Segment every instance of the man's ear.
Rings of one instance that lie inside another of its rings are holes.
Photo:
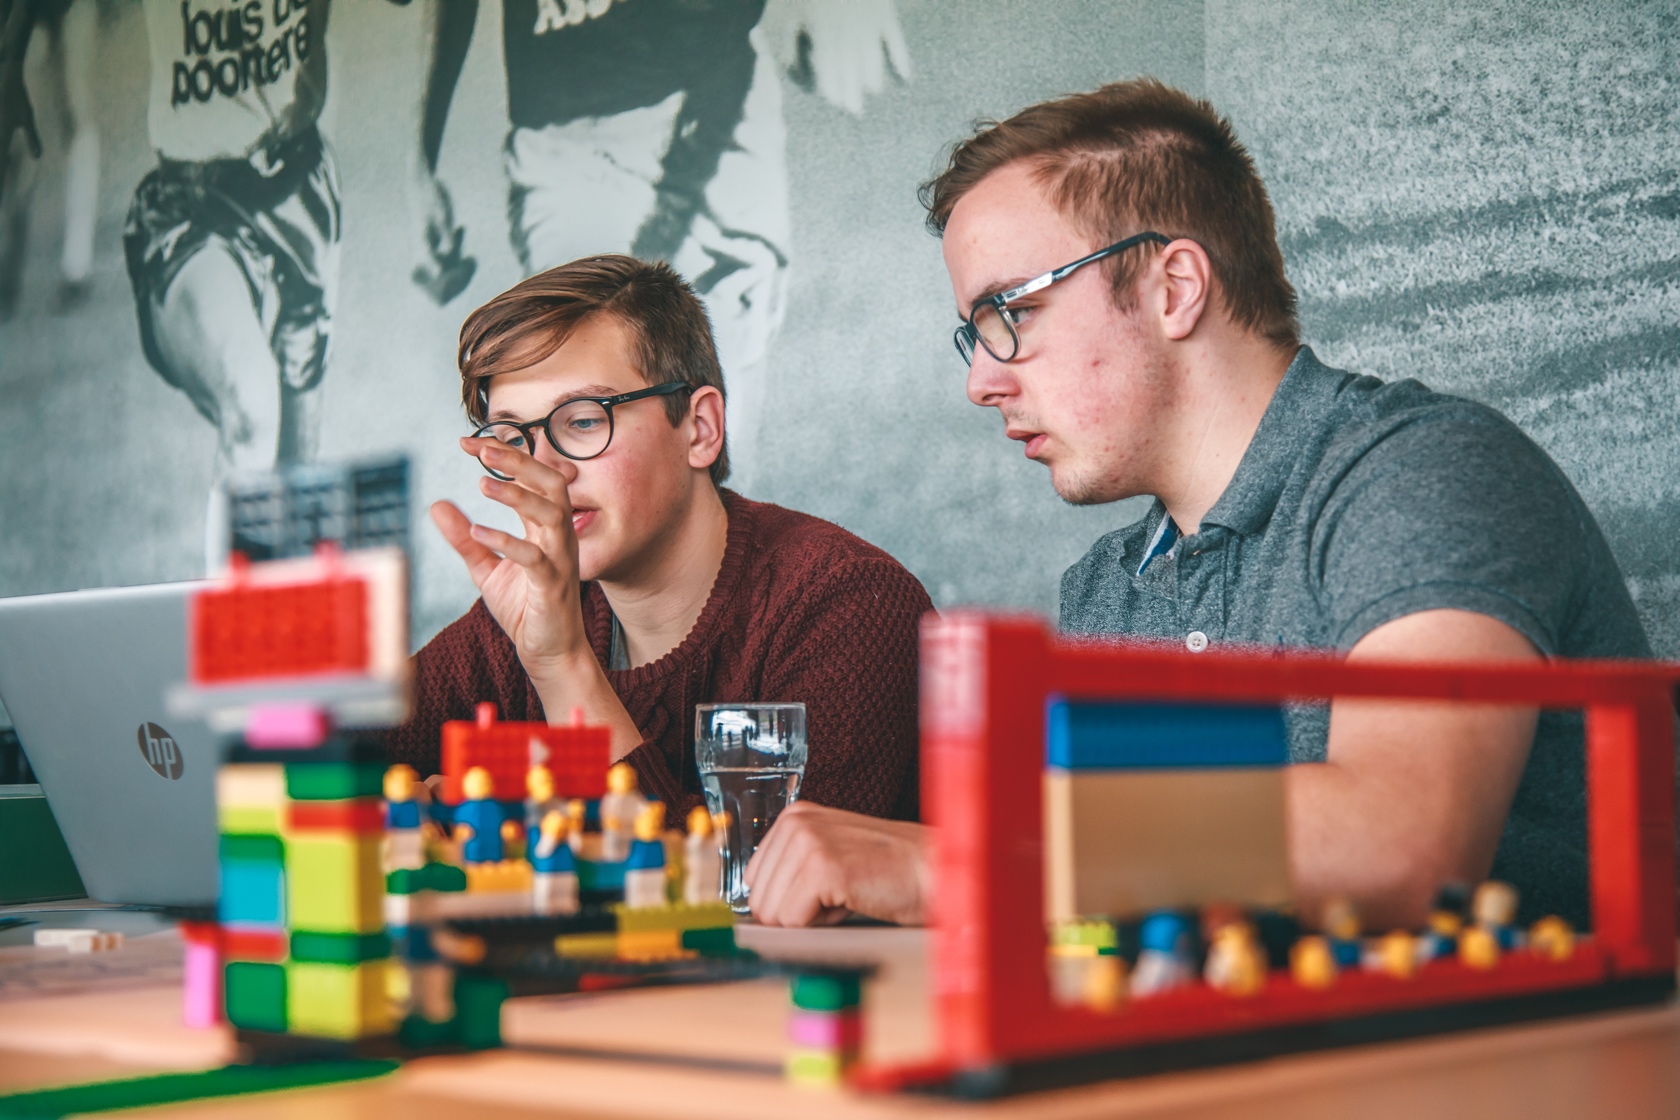
[[[691,391],[689,414],[691,429],[688,452],[688,460],[691,467],[698,469],[709,468],[722,452],[725,439],[725,404],[721,392],[713,386],[703,386]]]
[[[1163,332],[1168,339],[1179,341],[1188,337],[1212,304],[1213,279],[1210,261],[1204,248],[1193,240],[1179,238],[1163,248],[1156,262],[1160,283],[1158,304]]]

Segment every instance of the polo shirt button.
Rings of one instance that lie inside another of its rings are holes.
[[[1205,651],[1210,641],[1204,632],[1197,630],[1189,633],[1186,639],[1186,648],[1193,653],[1199,653]]]

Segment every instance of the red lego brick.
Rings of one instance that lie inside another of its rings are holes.
[[[222,957],[226,961],[278,962],[286,959],[288,951],[288,936],[284,930],[253,930],[223,927],[221,938]]]
[[[367,671],[370,661],[368,587],[366,579],[329,566],[321,578],[293,583],[256,583],[244,576],[250,566],[235,562],[229,581],[194,594],[190,608],[190,679],[197,684],[219,684],[242,680]]]
[[[939,888],[931,924],[941,1053],[918,1066],[862,1068],[851,1081],[860,1087],[893,1088],[1014,1061],[1597,985],[1616,977],[1672,975],[1676,946],[1672,692],[1680,666],[1646,662],[1553,662],[1498,665],[1353,664],[1319,653],[1188,653],[1099,642],[1053,639],[1041,621],[957,612],[924,622],[921,709],[924,819],[938,827],[934,860]],[[1046,698],[1052,694],[1083,700],[1283,701],[1351,696],[1518,703],[1586,709],[1592,933],[1566,962],[1554,962],[1523,951],[1505,954],[1493,970],[1468,969],[1453,958],[1430,962],[1408,981],[1353,969],[1324,991],[1303,989],[1281,971],[1254,997],[1238,1000],[1202,984],[1128,1002],[1118,1015],[1058,1005],[1050,994],[1046,955],[1042,799],[1035,794],[1043,779]]]
[[[459,804],[463,798],[460,782],[467,770],[475,766],[484,767],[492,775],[495,800],[520,801],[527,797],[526,778],[530,767],[539,762],[550,770],[558,797],[592,799],[601,797],[606,791],[606,772],[610,764],[610,729],[583,724],[578,713],[569,727],[536,722],[498,722],[494,704],[480,703],[475,721],[448,721],[443,726],[441,736],[441,761],[444,780],[441,798],[447,804]]]
[[[368,797],[333,801],[289,801],[285,807],[285,828],[289,831],[329,831],[362,835],[380,835],[386,826],[384,804],[380,799]]]

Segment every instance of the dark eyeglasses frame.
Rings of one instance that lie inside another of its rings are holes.
[[[954,342],[965,363],[971,366],[976,348],[981,346],[998,362],[1010,362],[1020,353],[1020,338],[1008,305],[1012,301],[1041,290],[1065,278],[1080,268],[1144,243],[1171,244],[1171,239],[1157,232],[1147,231],[1133,235],[1068,264],[1039,275],[1015,287],[980,300],[973,305],[969,316],[954,332]],[[999,354],[989,346],[973,323],[980,309],[988,305],[995,307],[1011,338],[1011,349],[1007,355]]]
[[[587,461],[605,453],[610,445],[615,431],[614,409],[620,405],[655,396],[664,396],[696,388],[685,382],[667,382],[658,385],[614,396],[580,396],[568,398],[560,402],[542,419],[523,423],[510,420],[491,421],[480,426],[474,433],[475,438],[495,438],[489,434],[491,429],[498,426],[515,428],[520,431],[529,447],[535,448],[533,430],[540,428],[552,448],[561,455],[574,461]],[[584,401],[593,402],[601,406],[606,414],[609,427],[607,440],[598,451],[588,455],[573,455],[562,448],[552,432],[551,421],[558,412],[567,407]],[[485,465],[486,471],[496,478],[509,482],[508,477]],[[488,400],[487,390],[480,384],[480,398],[487,406]]]

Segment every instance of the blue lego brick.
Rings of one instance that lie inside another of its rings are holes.
[[[220,894],[218,902],[218,917],[221,922],[251,925],[282,926],[285,920],[285,899],[283,866],[277,861],[233,859],[224,857],[220,865]]]
[[[1287,762],[1287,743],[1282,711],[1278,706],[1081,702],[1052,697],[1047,710],[1047,765],[1070,770],[1281,766]]]
[[[624,886],[625,862],[597,862],[579,858],[576,862],[576,870],[579,877],[580,890],[600,892],[622,891]]]

